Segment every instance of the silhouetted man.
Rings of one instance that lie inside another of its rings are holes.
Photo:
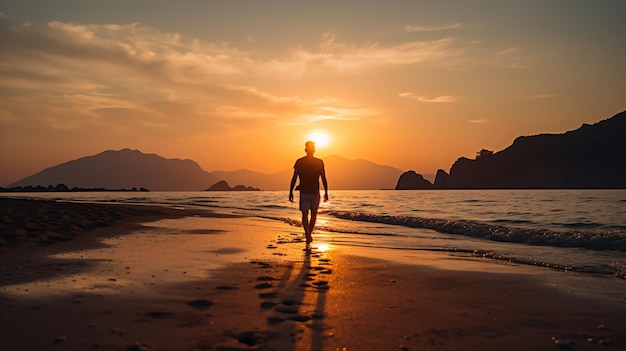
[[[289,201],[293,202],[293,190],[298,177],[300,180],[299,188],[300,192],[300,198],[299,207],[302,214],[302,224],[305,232],[307,248],[312,241],[312,235],[315,225],[318,208],[320,203],[319,178],[321,177],[324,188],[324,201],[328,201],[328,188],[324,165],[322,160],[313,156],[315,151],[315,143],[308,140],[305,144],[305,151],[307,155],[297,160],[294,166],[294,172],[291,181],[289,195]],[[309,220],[309,210],[311,214]]]

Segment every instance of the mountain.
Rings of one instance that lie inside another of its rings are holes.
[[[349,160],[340,156],[333,155],[325,158],[324,159],[328,182],[330,190],[362,190],[393,189],[396,181],[402,170],[393,167],[376,164],[372,162],[364,160]],[[243,184],[264,190],[288,190],[289,185],[293,172],[292,167],[278,172],[270,174],[265,174],[253,171],[243,169],[235,171],[215,171],[209,173],[216,179],[226,180],[231,184]]]
[[[342,157],[336,156],[330,156],[324,159],[326,171],[330,189],[354,190],[373,189],[393,189],[399,176],[402,174],[402,170],[393,167],[381,165],[365,160],[348,160]]]
[[[172,191],[177,190],[202,190],[220,180],[205,171],[193,160],[167,159],[155,154],[145,154],[137,150],[123,149],[118,151],[109,150],[96,155],[85,157],[58,165],[44,170],[10,185],[10,187],[65,184],[67,187],[119,189],[124,188],[142,187],[152,190]]]
[[[578,129],[561,134],[544,134],[518,137],[510,147],[495,153],[488,150],[481,150],[475,159],[459,158],[452,166],[449,174],[442,170],[438,170],[433,188],[446,189],[458,189],[501,188],[518,189],[535,188],[539,189],[552,188],[626,188],[626,110],[610,118],[592,125],[584,124]],[[413,184],[409,188],[424,189],[422,182]]]
[[[273,174],[264,174],[247,170],[206,172],[193,160],[167,159],[155,154],[146,154],[136,150],[125,149],[117,151],[111,150],[64,163],[44,170],[10,185],[8,187],[45,186],[64,184],[70,188],[95,188],[118,189],[145,188],[154,191],[195,191],[204,190],[219,181],[225,181],[231,184],[239,184],[264,190],[288,190],[293,170],[289,168]],[[330,190],[371,189],[390,189],[394,187],[396,180],[402,171],[396,168],[378,165],[364,160],[350,160],[337,156],[324,158]]]

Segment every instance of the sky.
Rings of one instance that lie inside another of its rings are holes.
[[[566,132],[610,117],[626,109],[626,26],[623,20],[626,1],[535,0],[379,1],[366,0],[312,1],[90,0],[0,0],[0,187],[55,165],[108,150],[135,149],[169,158],[193,159],[206,171],[247,169],[269,174],[291,168],[296,158],[303,156],[304,143],[314,132],[327,137],[328,145],[318,145],[316,157],[338,155],[350,159],[362,159],[428,175],[442,169],[448,171],[458,157],[473,158],[480,149],[504,150],[517,136]]]

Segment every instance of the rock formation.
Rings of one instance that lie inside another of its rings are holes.
[[[397,190],[410,190],[431,189],[434,187],[428,180],[424,179],[422,175],[416,173],[416,172],[412,170],[407,172],[406,172],[401,175],[395,188]]]
[[[247,187],[243,185],[237,185],[234,187],[230,187],[228,183],[226,181],[222,180],[213,185],[207,189],[205,190],[208,191],[259,191],[260,189],[255,188],[251,187]]]
[[[508,148],[495,153],[484,149],[479,152],[474,160],[462,156],[452,165],[449,174],[440,169],[435,177],[434,188],[441,189],[536,189],[559,188],[626,188],[626,110],[610,118],[592,125],[584,124],[578,129],[561,134],[544,134],[518,137]],[[416,183],[403,184],[404,187],[420,189],[423,185],[421,180],[406,173],[402,176],[413,177]]]

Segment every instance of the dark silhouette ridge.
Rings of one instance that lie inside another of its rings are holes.
[[[206,172],[195,162],[190,160],[166,159],[155,154],[146,154],[136,150],[124,149],[117,151],[111,150],[64,163],[47,169],[9,185],[13,188],[22,187],[45,187],[56,184],[65,184],[69,187],[88,189],[129,189],[142,187],[155,191],[201,191],[223,179],[231,184],[243,184],[265,190],[284,190],[291,176],[292,169],[288,168],[274,174],[264,174],[247,170]],[[324,159],[333,178],[333,188],[345,190],[376,189],[392,189],[403,170],[391,167],[379,165],[365,160],[350,160],[337,156],[331,156]]]
[[[325,164],[328,177],[333,179],[331,189],[344,190],[393,189],[398,178],[402,174],[402,170],[397,168],[378,164],[365,160],[349,160],[343,157],[335,155],[325,157],[321,157]],[[216,171],[209,173],[218,179],[224,179],[233,184],[246,184],[266,190],[284,190],[292,175],[293,169],[288,168],[282,171],[271,174],[264,174],[247,170],[241,170],[228,172],[220,171]]]
[[[33,186],[6,188],[0,188],[0,192],[148,192],[149,190],[142,187],[138,189],[137,188],[127,189],[117,189],[95,188],[82,188],[74,187],[70,189],[64,184],[58,184],[55,186],[50,185],[46,187],[42,186]]]
[[[543,134],[532,136],[523,136],[516,138],[512,145],[505,149],[495,153],[488,150],[481,150],[475,159],[459,158],[452,166],[449,174],[442,170],[437,172],[433,188],[438,189],[577,189],[626,188],[626,130],[626,110],[610,118],[592,125],[584,124],[578,129],[561,134]],[[422,182],[403,184],[403,189],[424,189]]]
[[[328,179],[332,179],[330,186],[333,189],[342,190],[393,189],[397,181],[398,177],[402,174],[402,170],[390,166],[380,165],[364,159],[350,160],[336,155],[323,158],[326,168]]]
[[[237,185],[234,187],[230,187],[228,183],[226,181],[222,180],[213,185],[207,189],[205,190],[208,191],[258,191],[261,189],[251,187],[247,187],[244,185]]]
[[[196,162],[190,160],[172,159],[166,159],[155,154],[145,154],[137,150],[123,149],[118,151],[109,150],[93,156],[88,156],[52,167],[10,185],[12,187],[21,187],[55,184],[65,184],[69,187],[121,189],[125,188],[142,187],[154,190],[163,190],[167,191],[180,190],[200,190],[217,181],[208,173],[202,170]]]

